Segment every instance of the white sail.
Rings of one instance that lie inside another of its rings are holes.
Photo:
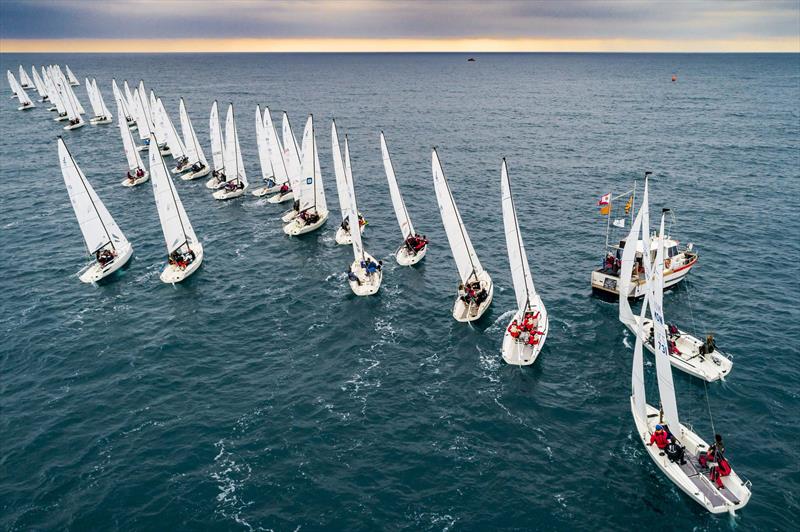
[[[127,101],[126,102],[128,108],[132,108],[134,105],[134,98],[129,86],[127,80],[124,80],[123,83],[124,94]],[[134,118],[136,117],[131,117]]]
[[[225,167],[227,171],[227,178],[229,182],[237,179],[247,188],[248,183],[242,158],[235,122],[233,106],[229,104],[226,117],[225,136]]]
[[[28,75],[28,74],[21,64],[19,67],[19,81],[22,88],[36,88],[33,82]]]
[[[123,113],[124,117],[126,121],[132,119],[133,117],[128,107],[128,103],[126,98],[121,92],[117,84],[116,83],[115,79],[112,79],[112,94],[114,98],[117,103],[118,109],[118,113]]]
[[[269,154],[276,184],[280,185],[289,182],[289,176],[288,167],[284,151],[271,118],[271,113],[269,107],[266,107],[263,114],[264,125],[269,145]]]
[[[314,191],[317,179],[313,145],[315,141],[313,131],[313,119],[310,114],[303,133],[302,144],[302,151],[303,155],[302,164],[302,180],[299,186],[299,199],[300,203],[299,208],[302,211],[315,207],[315,195]]]
[[[636,335],[631,382],[633,407],[635,412],[639,418],[646,421],[646,395],[644,377],[643,346],[643,337],[646,336],[639,331]],[[640,322],[644,317],[647,305],[645,297],[645,301],[642,306],[640,318]]]
[[[85,78],[85,83],[84,83],[91,107],[95,117],[99,117],[103,116],[102,107],[97,97],[94,86],[88,78]]]
[[[198,140],[190,119],[186,110],[183,98],[180,98],[179,109],[181,128],[184,140],[186,150],[186,154],[189,160],[190,165],[198,162],[207,167],[208,163],[205,157],[201,146]]]
[[[39,75],[36,68],[32,66],[32,73],[34,85],[41,98],[43,99],[47,97],[47,90],[45,85],[42,79]]]
[[[63,99],[62,95],[57,86],[53,80],[52,76],[47,76],[45,82],[48,88],[48,92],[50,101],[56,108],[60,116],[67,113],[66,106]]]
[[[140,104],[140,108],[142,112],[142,120],[148,123],[148,139],[150,132],[153,132],[154,128],[152,122],[152,113],[150,104],[143,80],[141,79],[137,89],[138,93],[138,99]]]
[[[341,215],[343,220],[348,217],[350,210],[348,184],[341,152],[337,128],[334,119],[331,125],[332,148],[333,162],[337,191],[339,202]]]
[[[174,160],[178,160],[186,156],[186,148],[164,107],[162,99],[158,97],[157,101],[158,111],[161,118],[161,123],[163,124],[166,141],[170,149],[171,155]]]
[[[360,261],[365,259],[364,250],[360,230],[352,230],[351,233],[352,246],[355,260]],[[350,228],[359,228],[359,221],[358,216],[354,209],[348,213],[348,220]]]
[[[58,89],[62,98],[62,100],[65,105],[67,115],[70,120],[75,120],[82,121],[82,119],[75,104],[75,101],[72,97],[72,92],[70,89],[69,85],[64,85],[65,81],[60,79],[58,82]]]
[[[510,185],[505,158],[501,165],[501,187],[502,209],[505,235],[513,285],[516,297],[518,311],[527,311],[538,299],[534,285],[530,268],[522,239]]]
[[[71,70],[68,65],[66,66],[65,66],[69,84],[78,86],[80,84],[77,78]]]
[[[117,99],[118,113],[118,124],[123,143],[124,150],[129,170],[133,171],[137,168],[145,169],[131,132],[123,113],[122,108],[123,103],[121,99]]]
[[[436,149],[432,153],[432,166],[434,185],[444,228],[448,238],[453,256],[462,282],[466,283],[473,274],[478,275],[484,271],[478,259],[466,230],[444,174]]]
[[[270,154],[270,150],[268,137],[269,133],[264,124],[264,119],[259,105],[257,105],[256,110],[255,122],[257,146],[262,178],[264,181],[273,178],[274,174]]]
[[[99,103],[102,112],[102,116],[110,119],[112,117],[111,113],[106,105],[102,96],[102,94],[97,85],[96,79],[93,78],[92,83],[95,96]]]
[[[28,106],[35,107],[32,101],[23,87],[17,84],[16,89],[17,97],[19,101],[22,106]]]
[[[18,85],[16,81],[16,79],[10,70],[7,70],[7,77],[9,84],[11,90],[14,96],[16,96],[18,91],[17,90]]]
[[[619,320],[624,324],[633,326],[635,322],[633,313],[628,300],[628,295],[630,291],[629,285],[630,285],[634,267],[638,240],[641,230],[642,220],[647,200],[647,181],[645,181],[644,198],[642,206],[636,216],[629,233],[625,240],[625,245],[621,260],[618,291],[619,295]],[[649,254],[645,252],[643,255],[643,260],[649,260]]]
[[[290,185],[293,191],[299,190],[302,186],[303,174],[301,160],[298,146],[289,121],[288,114],[284,111],[282,123],[282,135],[284,156],[289,174]]]
[[[138,88],[134,90],[134,105],[132,106],[135,110],[136,120],[140,140],[149,140],[151,135],[153,132],[152,127],[147,109],[144,103],[146,99]]]
[[[76,110],[78,114],[85,114],[86,112],[76,95],[70,83],[64,80],[63,88],[68,98],[72,103]]]
[[[393,206],[404,240],[415,233],[410,217],[398,186],[395,173],[383,132],[380,132],[380,141],[383,164],[389,186],[390,194]]]
[[[213,165],[215,171],[223,171],[225,168],[225,160],[224,158],[225,148],[219,121],[217,101],[215,100],[212,105],[209,120],[209,126]]]
[[[655,339],[655,352],[657,376],[659,393],[666,423],[674,430],[678,430],[679,424],[679,419],[669,356],[669,348],[666,333],[666,326],[663,311],[663,292],[664,250],[663,240],[664,230],[664,215],[662,214],[659,234],[657,242],[658,248],[653,266],[652,289],[649,294],[651,298],[650,303]]]
[[[156,203],[168,253],[169,255],[184,244],[191,245],[198,242],[196,236],[179,197],[157,144],[157,140],[151,135],[149,146],[149,162],[151,179]]]
[[[318,149],[316,141],[314,128],[312,122],[312,148],[314,157],[315,173],[314,189],[315,199],[315,208],[317,213],[327,212],[327,206],[326,199],[322,177]],[[349,157],[347,145],[347,137],[345,137],[345,150],[348,157],[345,168],[346,174],[349,172]],[[352,209],[356,208],[355,203],[351,203]],[[349,177],[352,181],[352,176]]]
[[[110,243],[113,248],[121,247],[128,243],[124,235],[72,157],[62,139],[58,138],[58,149],[60,164],[65,184],[89,254],[93,254],[97,251]]]
[[[166,124],[166,115],[161,113],[161,109],[159,103],[160,100],[156,99],[154,92],[150,90],[149,102],[150,116],[150,121],[153,127],[153,131],[159,143],[162,147],[169,144],[168,127]]]

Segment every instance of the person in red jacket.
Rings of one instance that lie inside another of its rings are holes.
[[[669,438],[666,431],[662,425],[658,424],[655,431],[651,436],[650,442],[646,445],[651,445],[655,443],[659,449],[665,449],[669,442]]]
[[[511,323],[508,328],[508,332],[509,332],[511,337],[515,339],[519,339],[521,332],[519,325],[516,319],[514,319]]]
[[[722,481],[722,477],[728,476],[732,470],[728,462],[725,458],[718,454],[717,465],[711,469],[709,476],[716,484],[720,490],[725,488],[725,487]]]

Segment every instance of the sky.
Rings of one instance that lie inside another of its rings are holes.
[[[800,52],[800,0],[303,0],[0,0],[0,51],[360,51],[722,51],[777,51]]]

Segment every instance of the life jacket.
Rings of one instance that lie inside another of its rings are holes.
[[[663,431],[657,431],[652,434],[651,439],[651,443],[655,443],[659,449],[664,449],[668,444],[668,436],[666,431],[662,430]]]
[[[725,458],[721,458],[718,462],[718,469],[720,476],[727,476],[731,473],[732,469],[728,462]]]

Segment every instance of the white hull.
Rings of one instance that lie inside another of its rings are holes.
[[[472,304],[468,305],[457,296],[452,312],[454,319],[460,322],[469,322],[477,320],[484,314],[491,304],[493,297],[493,283],[488,273],[484,270],[479,277],[481,288],[486,289],[488,294],[485,300],[479,305]]]
[[[142,152],[146,151],[150,148],[149,147],[148,145],[140,145],[136,147],[137,151]]]
[[[284,223],[287,223],[291,221],[297,216],[298,212],[292,209],[282,214],[281,219]]]
[[[372,295],[378,292],[382,281],[382,269],[371,275],[367,275],[366,270],[360,266],[360,261],[355,260],[351,265],[351,271],[356,274],[360,282],[354,281],[348,281],[353,293],[358,296],[365,296]],[[364,253],[366,260],[370,260],[377,263],[376,259],[367,253]]]
[[[143,177],[137,178],[132,181],[126,177],[121,183],[122,186],[129,187],[133,187],[144,183],[148,181],[150,177],[149,171],[145,170]]]
[[[292,236],[296,236],[314,231],[322,226],[327,220],[329,216],[329,211],[323,211],[320,216],[319,220],[312,224],[306,224],[297,216],[284,226],[283,230],[285,234]]]
[[[192,172],[186,173],[180,176],[183,181],[189,181],[201,178],[207,176],[211,171],[210,167],[207,166],[196,172]]]
[[[195,260],[184,269],[182,269],[176,265],[168,264],[162,272],[160,278],[164,283],[173,284],[183,281],[195,272],[200,266],[202,262],[204,254],[202,244],[198,243],[193,245],[193,250],[195,253]]]
[[[84,123],[83,121],[76,124],[67,125],[62,129],[66,130],[72,130],[80,128],[84,126],[85,122]]]
[[[698,348],[705,343],[684,331],[679,330],[680,336],[674,343],[681,354],[669,354],[669,359],[672,367],[708,382],[713,382],[724,378],[732,369],[732,360],[717,349],[712,353],[704,355],[701,359]],[[655,354],[654,347],[647,341],[649,333],[653,326],[653,320],[645,318],[640,329],[644,331],[643,344],[648,351]],[[637,334],[631,323],[625,324],[634,334]],[[641,318],[635,315],[637,325]]]
[[[335,236],[335,240],[337,244],[342,245],[352,245],[352,237],[349,230],[348,232],[340,226],[337,230]],[[360,225],[360,233],[363,235],[365,227],[366,226]]]
[[[294,200],[294,196],[291,191],[284,194],[279,193],[269,197],[267,201],[270,203],[277,204],[285,202]]]
[[[425,246],[414,254],[410,252],[404,244],[395,252],[395,257],[399,265],[406,266],[411,266],[421,261],[427,253],[428,245],[427,243]]]
[[[89,120],[90,124],[95,125],[108,124],[112,123],[112,119],[108,117],[94,117]]]
[[[532,365],[538,357],[545,343],[549,330],[549,320],[546,310],[542,304],[533,310],[540,312],[539,323],[538,330],[542,333],[537,336],[538,342],[534,345],[530,345],[512,337],[507,326],[505,332],[502,345],[502,356],[505,362],[511,365]],[[511,321],[516,320],[520,322],[523,316],[523,312],[518,310],[515,314]]]
[[[208,180],[207,180],[205,184],[206,188],[213,190],[215,190],[221,186],[223,182],[219,180],[215,177],[213,177]]]
[[[708,476],[708,472],[702,469],[697,461],[698,455],[708,449],[708,444],[683,424],[676,432],[675,427],[668,427],[685,449],[685,465],[671,462],[664,452],[655,445],[648,445],[650,437],[659,421],[659,411],[650,405],[646,406],[647,419],[641,419],[637,414],[631,398],[631,409],[634,419],[639,440],[658,468],[681,490],[710,512],[715,514],[726,513],[733,513],[747,504],[751,495],[749,481],[744,481],[732,470],[730,474],[721,478],[725,489],[720,491]]]
[[[605,273],[599,269],[592,272],[591,279],[592,290],[617,297],[619,296],[618,288],[619,280],[618,276]],[[672,287],[681,281],[686,277],[697,262],[697,256],[693,260],[676,270],[664,269],[664,290]],[[629,298],[636,299],[644,297],[646,288],[644,278],[630,282]]]
[[[97,262],[95,262],[80,274],[80,280],[85,283],[94,283],[110,275],[125,265],[130,260],[133,250],[129,242],[126,248],[118,250],[118,256],[104,267]]]
[[[224,189],[216,190],[212,195],[214,199],[222,201],[227,200],[233,199],[242,196],[245,192],[245,188],[240,189],[238,188],[230,192]]]
[[[278,185],[270,187],[265,186],[254,189],[251,193],[257,197],[262,197],[279,191],[282,185]]]
[[[64,115],[59,115],[55,118],[53,120],[57,122],[65,121],[69,120],[69,118],[66,114]]]
[[[23,111],[35,108],[35,105],[33,104],[29,104],[31,105],[25,105],[18,107],[19,112],[20,111]]]

